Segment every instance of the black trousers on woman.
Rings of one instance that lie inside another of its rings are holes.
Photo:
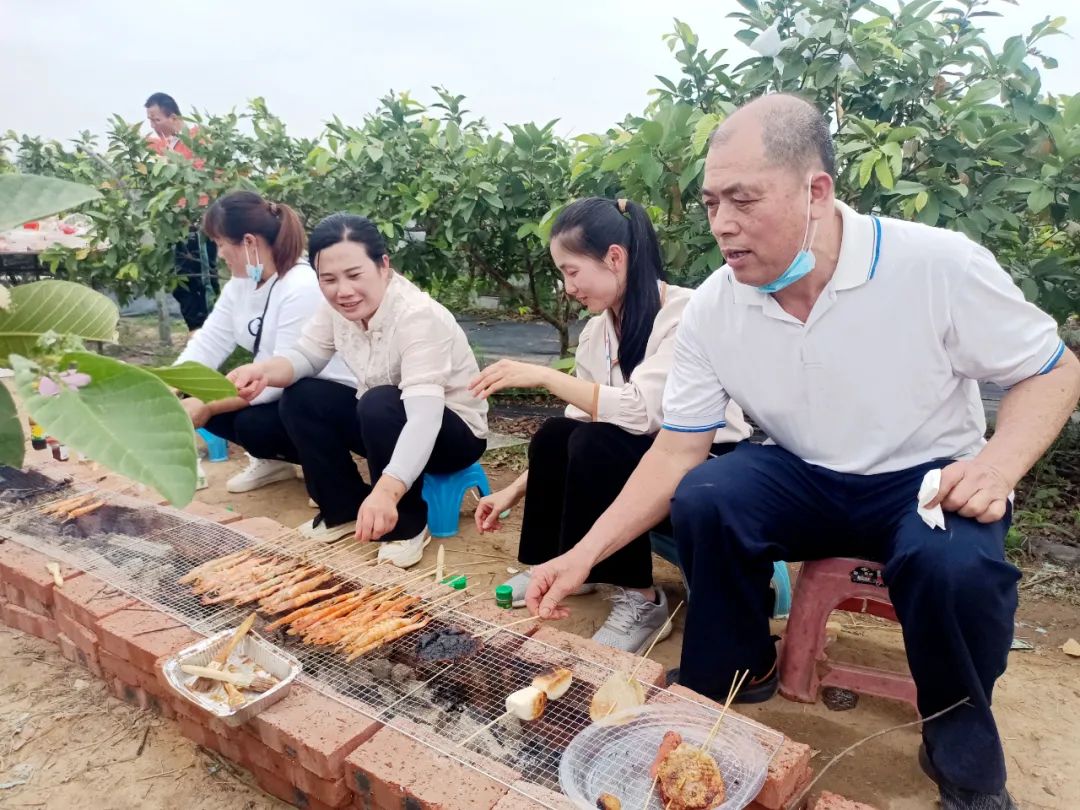
[[[289,436],[281,419],[278,401],[253,406],[209,418],[205,426],[209,432],[227,441],[240,446],[251,455],[257,458],[283,460],[295,464],[300,463],[299,455]],[[327,385],[338,385],[327,381],[312,379],[312,383]]]
[[[653,442],[654,436],[632,434],[610,423],[588,423],[564,417],[554,417],[544,422],[529,445],[529,466],[518,559],[524,565],[540,565],[567,551],[579,542],[605,510],[612,504]],[[647,588],[653,585],[651,544],[647,531],[593,568],[587,581],[631,588]],[[671,535],[670,523],[666,520],[654,529]]]
[[[361,503],[371,491],[372,485],[364,481],[351,454],[356,453],[367,460],[372,482],[377,481],[390,460],[407,419],[399,388],[387,385],[370,389],[357,401],[355,390],[342,384],[306,378],[285,389],[279,406],[282,420],[302,465],[309,494],[318,503],[325,525],[332,527],[355,520]],[[462,419],[444,406],[441,427],[424,472],[442,474],[455,472],[476,462],[486,449],[486,440],[477,438]],[[421,475],[399,502],[397,526],[381,540],[401,540],[417,536],[427,523],[427,505],[422,496],[422,479]]]

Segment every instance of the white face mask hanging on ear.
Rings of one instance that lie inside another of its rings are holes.
[[[264,266],[259,259],[258,248],[256,244],[255,248],[255,264],[251,263],[250,255],[247,244],[245,242],[245,255],[246,261],[245,270],[249,278],[253,280],[256,285],[260,283],[264,270]]]

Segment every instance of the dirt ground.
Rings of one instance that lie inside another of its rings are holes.
[[[141,713],[107,696],[103,683],[62,659],[50,644],[0,629],[0,807],[93,808],[176,808],[180,801],[192,808],[276,808],[285,806],[250,785],[250,778],[183,738],[171,722]],[[1022,808],[1037,810],[1076,810],[1080,797],[1080,660],[1067,657],[1058,647],[1069,637],[1080,638],[1080,607],[1023,592],[1016,635],[1035,645],[1034,651],[1012,652],[1008,673],[998,682],[995,704],[1010,771],[1009,787]],[[814,789],[830,789],[886,810],[911,810],[936,807],[936,792],[914,761],[919,741],[918,728],[905,728],[866,743],[834,765]],[[874,732],[916,719],[912,710],[904,705],[863,697],[851,712],[831,712],[823,704],[803,705],[776,698],[744,712],[815,748],[813,764],[817,772],[844,748]],[[204,464],[212,487],[197,494],[200,501],[221,505],[249,516],[266,515],[291,526],[313,516],[301,481],[281,483],[237,496],[225,492],[224,481],[243,466],[244,458],[235,452],[228,462]],[[516,510],[499,533],[482,538],[464,515],[459,536],[445,541],[448,571],[461,570],[475,586],[490,587],[503,580],[514,563],[520,512]],[[904,657],[899,628],[866,616],[837,615],[843,628],[829,653],[855,662],[900,668]],[[558,625],[569,631],[589,636],[604,619],[607,607],[602,594],[572,599],[573,616]],[[671,637],[658,645],[651,656],[670,667],[677,664],[682,642],[682,612]],[[661,562],[656,575],[673,605],[686,596],[677,569]],[[34,766],[28,784],[8,787],[20,765]],[[517,473],[502,469],[488,472],[495,488],[506,483]],[[433,564],[438,542],[426,550]]]

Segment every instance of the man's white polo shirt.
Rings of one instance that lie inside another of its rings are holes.
[[[990,381],[1008,387],[1051,369],[1066,350],[1053,319],[1028,302],[990,253],[959,233],[894,219],[863,216],[838,201],[843,220],[842,244],[834,276],[821,294],[805,324],[785,312],[773,297],[736,281],[728,267],[717,270],[695,292],[684,313],[664,397],[664,429],[676,431],[712,431],[722,424],[728,397],[737,401],[772,441],[810,463],[839,472],[869,474],[906,469],[931,460],[972,457],[984,445],[985,419],[976,381]]]

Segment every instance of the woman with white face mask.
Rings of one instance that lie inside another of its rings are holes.
[[[572,549],[615,499],[660,430],[662,394],[673,357],[677,327],[692,290],[666,284],[657,236],[645,209],[632,201],[589,198],[570,203],[556,218],[551,235],[550,255],[563,276],[566,293],[587,308],[591,315],[579,338],[574,377],[549,367],[509,360],[497,361],[470,383],[470,389],[482,398],[508,387],[544,388],[567,403],[565,416],[548,419],[535,434],[529,446],[529,470],[507,487],[482,499],[474,517],[481,533],[500,528],[500,514],[525,498],[518,558],[525,565],[540,565]],[[582,593],[601,583],[615,586],[609,618],[592,638],[614,647],[639,654],[659,633],[670,633],[666,595],[653,583],[650,539],[647,532],[592,569]],[[713,453],[724,453],[751,433],[737,405],[728,408],[726,425],[715,431]],[[532,572],[526,571],[510,579],[515,606],[523,606]]]
[[[302,327],[323,301],[313,269],[303,260],[305,233],[298,213],[285,204],[270,202],[253,192],[239,191],[223,196],[210,207],[204,218],[203,231],[214,241],[231,274],[203,327],[194,334],[175,363],[192,361],[217,370],[238,346],[252,352],[257,362],[292,348],[299,338]],[[294,478],[299,457],[280,419],[278,404],[282,389],[272,387],[249,401],[239,397],[208,403],[189,397],[182,401],[196,428],[204,427],[212,433],[244,448],[250,457],[248,467],[227,482],[229,492],[246,492],[276,481]],[[355,381],[339,359],[324,368],[314,383],[323,388],[338,387],[354,393]]]
[[[309,251],[325,301],[306,326],[298,343],[282,356],[238,368],[229,375],[243,397],[258,397],[267,386],[286,387],[281,406],[282,418],[302,460],[306,483],[321,512],[298,529],[305,536],[329,541],[354,533],[360,541],[382,540],[378,558],[404,568],[418,563],[428,542],[427,507],[422,498],[422,473],[451,473],[477,462],[486,448],[487,403],[472,396],[466,384],[479,370],[466,336],[449,311],[392,268],[383,236],[368,218],[340,212],[321,221],[311,232]],[[358,379],[356,395],[312,396],[302,388],[308,377],[320,372],[337,351]],[[351,452],[367,459],[371,483],[363,481]]]

